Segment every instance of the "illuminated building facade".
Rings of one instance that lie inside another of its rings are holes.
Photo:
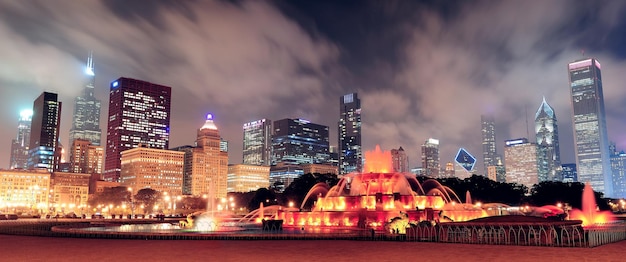
[[[184,152],[162,149],[141,147],[137,147],[121,152],[121,171],[120,182],[122,186],[131,187],[135,195],[140,189],[149,188],[162,192],[168,192],[171,196],[182,195],[183,179]]]
[[[254,165],[271,165],[272,157],[272,121],[268,119],[262,119],[243,124],[243,164]]]
[[[55,93],[44,92],[34,101],[33,108],[33,116],[31,126],[28,167],[31,168],[45,168],[50,172],[55,171],[60,161],[60,153],[58,149],[59,133],[61,117],[61,109],[62,103],[58,101],[58,95]]]
[[[611,151],[611,166],[612,170],[613,182],[614,198],[626,198],[626,153],[623,151],[618,152],[616,149],[615,144],[612,143],[610,153]]]
[[[489,166],[488,165],[487,174],[488,178],[494,181],[502,183],[506,183],[506,170],[500,158],[498,161],[495,165]]]
[[[73,142],[70,153],[70,168],[71,172],[78,173],[97,174],[101,174],[102,170],[104,153],[104,149],[99,146],[95,146],[91,144],[91,141],[83,139],[75,139]]]
[[[24,110],[20,112],[20,117],[18,123],[18,128],[17,137],[12,140],[11,148],[10,169],[28,169],[28,153],[30,142],[31,123],[33,114],[32,110]]]
[[[297,165],[280,163],[274,166],[271,166],[270,171],[270,186],[279,192],[283,192],[285,188],[289,186],[295,179],[303,175],[304,173],[302,165]]]
[[[563,182],[578,182],[577,171],[576,164],[574,163],[571,163],[567,164],[562,164],[562,170]]]
[[[402,147],[399,147],[399,149],[391,149],[390,151],[392,159],[392,164],[393,172],[400,173],[406,173],[410,172],[408,160],[408,156]]]
[[[496,147],[495,122],[495,118],[491,115],[481,115],[482,138],[483,158],[483,167],[484,172],[487,172],[489,166],[494,166],[497,164],[498,158]]]
[[[81,95],[75,98],[74,103],[74,115],[69,137],[69,145],[70,147],[75,139],[82,139],[90,141],[93,146],[101,146],[101,132],[100,123],[101,101],[95,98],[94,91],[95,93],[95,75],[92,52],[90,52],[87,62],[87,66],[85,70],[86,75],[89,77],[89,81],[83,90]],[[69,152],[71,157],[73,152]]]
[[[281,119],[283,120],[274,121],[273,125],[274,131],[272,139],[273,151],[273,161],[275,164],[282,163],[289,164],[326,163],[330,160],[329,147],[329,130],[328,126],[319,125],[303,119]]]
[[[227,185],[227,192],[240,192],[244,193],[248,192],[255,191],[261,188],[269,188],[270,184],[269,180],[270,166],[239,164],[228,166]]]
[[[110,96],[105,160],[104,179],[108,181],[119,181],[121,165],[120,161],[121,152],[142,145],[150,148],[163,149],[169,148],[169,135],[171,92],[170,87],[123,77],[112,82],[110,88]]]
[[[421,149],[421,153],[423,174],[422,175],[433,178],[437,178],[440,177],[440,173],[441,167],[440,167],[439,144],[439,140],[433,138],[429,138],[422,144]]]
[[[475,169],[474,169],[476,162],[476,158],[472,155],[464,148],[460,148],[456,155],[454,159],[455,163],[455,176],[459,178],[459,179],[463,179],[471,177]]]
[[[534,185],[538,183],[537,147],[536,143],[531,143],[525,138],[509,140],[505,141],[505,157],[506,179],[506,183],[516,183],[524,185],[529,189]]]
[[[558,134],[558,129],[556,116],[553,109],[546,101],[544,96],[542,103],[535,115],[535,132],[537,141],[538,159],[538,178],[539,182],[548,181],[562,181],[560,157],[560,152]]]
[[[28,212],[37,210],[39,212],[47,212],[49,205],[49,191],[51,188],[51,175],[46,169],[30,170],[0,170],[0,211],[5,212],[15,213],[20,210]]]
[[[345,174],[353,172],[360,172],[362,168],[363,159],[361,137],[361,109],[360,100],[357,93],[351,93],[340,97],[340,119],[338,125],[338,138],[339,170],[340,174]]]
[[[301,165],[303,172],[303,174],[331,174],[338,175],[338,168],[339,167],[328,164],[303,164]]]
[[[91,175],[82,173],[76,173],[54,172],[52,175],[52,195],[52,199],[50,199],[51,204],[57,212],[64,213],[74,212],[74,213],[79,214],[87,211],[90,179]]]
[[[613,196],[608,137],[606,123],[601,72],[601,65],[596,59],[590,58],[569,63],[568,68],[573,111],[573,127],[575,143],[576,160],[578,175],[578,181],[584,183],[589,182],[594,190],[602,192],[608,197]]]
[[[192,159],[191,176],[185,178],[191,182],[184,182],[190,184],[190,194],[196,196],[208,195],[215,199],[220,198],[225,198],[227,194],[228,162],[228,153],[220,149],[220,136],[219,131],[213,120],[213,116],[208,113],[205,123],[197,132],[196,146],[192,152]]]
[[[169,150],[179,151],[184,153],[183,178],[183,190],[182,188],[183,195],[191,195],[191,183],[192,179],[191,179],[193,168],[193,151],[194,147],[189,145],[179,146],[179,147],[172,148]]]

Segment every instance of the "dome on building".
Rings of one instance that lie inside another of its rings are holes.
[[[218,129],[214,123],[213,118],[214,117],[210,114],[208,114],[207,117],[206,121],[202,127],[201,126],[200,130],[207,129],[216,130]]]

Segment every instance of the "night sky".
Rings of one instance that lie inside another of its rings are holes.
[[[62,106],[61,144],[67,145],[74,100],[87,82],[84,68],[88,51],[94,51],[97,96],[102,102],[102,139],[105,144],[109,83],[121,76],[172,86],[171,147],[193,143],[207,113],[213,113],[222,137],[230,141],[229,163],[241,163],[242,123],[259,119],[302,118],[331,127],[331,145],[337,145],[337,122],[339,118],[339,96],[357,91],[362,100],[364,149],[368,150],[379,144],[387,150],[401,146],[409,153],[410,167],[421,166],[420,145],[430,136],[441,140],[441,163],[451,161],[459,147],[464,147],[478,158],[477,167],[482,170],[482,158],[480,114],[495,113],[499,154],[503,154],[503,140],[527,136],[526,114],[530,125],[530,139],[534,141],[533,127],[534,115],[544,95],[557,114],[563,163],[574,162],[570,93],[568,85],[567,63],[584,57],[595,57],[602,63],[604,92],[610,140],[617,142],[619,149],[626,149],[626,10],[626,1],[516,1],[149,1],[38,1],[0,0],[0,168],[8,168],[11,139],[16,136],[19,111],[32,107],[33,100],[44,90],[59,93]]]

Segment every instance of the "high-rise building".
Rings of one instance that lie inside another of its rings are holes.
[[[184,152],[183,176],[183,187],[182,191],[184,195],[192,195],[191,184],[192,180],[193,168],[193,153],[194,147],[189,145],[186,145],[177,147],[169,149],[171,150]]]
[[[139,80],[122,77],[112,82],[110,88],[110,94],[105,162],[105,168],[103,178],[107,181],[119,181],[121,165],[120,159],[121,152],[142,145],[150,148],[165,149],[169,147],[171,88]]]
[[[408,156],[402,147],[399,147],[399,149],[391,149],[390,151],[392,159],[392,164],[393,172],[402,173],[407,173],[411,171],[409,169]]]
[[[76,173],[97,174],[101,175],[103,162],[104,152],[103,147],[99,146],[95,146],[91,144],[91,141],[79,138],[75,139],[72,145],[70,153],[70,171]]]
[[[306,120],[300,119],[281,119],[283,120],[274,121],[273,125],[274,131],[272,139],[273,151],[273,163],[298,164],[314,163],[319,164],[327,163],[330,157],[329,150],[329,130],[328,126],[316,124]]]
[[[285,188],[289,186],[295,179],[303,175],[304,173],[303,169],[303,165],[298,165],[290,164],[280,163],[270,167],[270,186],[279,192],[283,192]]]
[[[612,142],[610,151],[611,155],[611,163],[613,183],[614,197],[617,198],[626,198],[626,153],[623,151],[617,151],[615,146]]]
[[[69,137],[69,145],[70,147],[75,139],[82,139],[90,141],[92,145],[97,146],[101,145],[100,113],[101,101],[95,98],[94,91],[95,93],[95,75],[92,52],[90,52],[87,62],[87,66],[85,72],[89,77],[89,81],[83,90],[81,95],[75,98],[74,105],[74,115]]]
[[[191,195],[198,196],[208,195],[209,197],[214,199],[226,197],[227,193],[228,157],[228,153],[220,149],[220,136],[219,131],[213,120],[213,116],[208,113],[205,123],[197,132],[196,146],[192,152],[192,167],[191,176],[186,179],[191,179]]]
[[[272,157],[272,133],[273,133],[271,120],[267,119],[262,119],[243,124],[243,164],[254,165],[271,165]]]
[[[171,150],[142,147],[135,147],[121,152],[121,168],[120,181],[121,185],[132,188],[133,194],[136,194],[140,189],[149,188],[162,192],[166,192],[172,196],[182,195],[183,179],[184,152]]]
[[[567,164],[562,164],[562,170],[563,182],[578,182],[577,171],[576,164],[574,163],[571,163]]]
[[[441,169],[440,165],[439,146],[439,140],[432,138],[428,138],[421,147],[422,167],[424,171],[424,175],[432,178],[436,178],[441,177],[440,175]]]
[[[538,179],[537,150],[537,146],[535,143],[531,143],[525,138],[509,140],[505,141],[505,155],[506,183],[516,183],[524,185],[530,189],[539,182]]]
[[[230,165],[228,167],[227,192],[241,192],[245,193],[248,192],[255,191],[261,188],[269,188],[269,182],[270,166],[240,164]]]
[[[569,63],[568,69],[573,111],[573,127],[575,144],[576,160],[578,175],[578,181],[584,183],[589,182],[594,190],[602,192],[609,197],[613,196],[609,149],[603,94],[601,71],[601,65],[595,58],[590,58]]]
[[[10,165],[10,169],[28,169],[28,154],[30,142],[31,122],[33,113],[31,109],[20,111],[20,117],[18,123],[18,128],[17,137],[12,140],[11,151]]]
[[[545,96],[535,116],[535,130],[538,154],[537,156],[538,170],[538,182],[549,181],[562,181],[559,144],[557,120],[555,112],[552,108],[546,101]]]
[[[44,92],[34,101],[33,108],[33,116],[31,126],[28,167],[31,168],[45,168],[50,172],[55,171],[60,160],[60,152],[58,152],[59,133],[61,117],[61,111],[62,103],[58,101],[58,95],[55,93]]]
[[[360,172],[362,168],[363,157],[362,153],[361,134],[361,105],[357,93],[351,93],[340,97],[340,119],[338,125],[338,137],[339,169],[340,174],[345,174],[353,172]]]
[[[498,158],[496,165],[488,166],[488,169],[487,174],[488,178],[494,181],[501,183],[506,183],[506,170],[500,158]]]
[[[464,148],[460,148],[456,155],[454,159],[456,164],[455,167],[455,176],[460,179],[470,178],[475,170],[474,168],[476,163],[476,158],[472,155]]]
[[[481,115],[482,138],[483,158],[483,168],[484,173],[487,173],[488,167],[491,166],[495,166],[497,163],[496,137],[495,130],[495,121],[493,115]]]

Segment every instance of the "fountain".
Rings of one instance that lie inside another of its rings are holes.
[[[304,198],[303,205],[310,197],[317,197],[314,207],[309,211],[279,209],[274,219],[280,219],[284,221],[284,225],[302,227],[307,226],[375,228],[380,229],[384,227],[386,223],[403,224],[399,228],[405,228],[408,223],[424,221],[439,222],[463,221],[486,216],[486,212],[480,208],[470,204],[462,203],[453,191],[434,180],[430,179],[421,184],[417,180],[414,174],[392,173],[391,156],[390,151],[382,151],[378,145],[374,151],[365,152],[366,160],[363,173],[350,173],[341,178],[337,185],[330,188],[321,184],[315,185]]]
[[[614,215],[609,211],[598,211],[593,190],[589,183],[585,183],[582,196],[582,204],[581,209],[572,209],[570,213],[570,220],[581,220],[584,227],[591,227],[597,225],[609,223],[615,221]]]

